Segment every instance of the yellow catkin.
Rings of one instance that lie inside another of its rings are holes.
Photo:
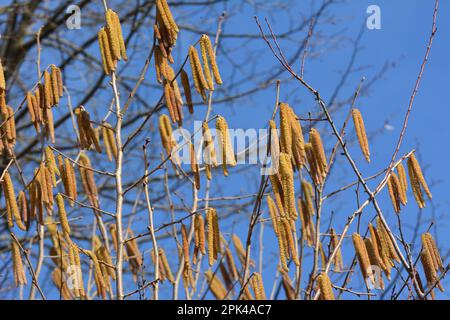
[[[109,75],[112,71],[115,71],[115,63],[113,59],[113,57],[111,53],[111,45],[108,36],[107,32],[104,27],[102,28],[101,28],[98,34],[98,38],[100,49],[103,64],[104,72]]]
[[[275,203],[273,199],[269,194],[267,197],[267,201],[270,217],[271,218],[275,234],[278,234],[278,225],[277,221],[279,217],[278,209],[277,208]]]
[[[318,164],[320,171],[322,174],[322,176],[326,176],[327,170],[327,162],[322,142],[319,132],[314,128],[313,127],[310,131],[310,141],[312,145],[314,155]]]
[[[106,149],[109,150],[108,157],[111,162],[112,158],[117,159],[117,145],[115,137],[115,132],[111,125],[109,123],[105,122],[104,122],[102,127],[102,131],[103,139],[105,146]]]
[[[250,281],[252,281],[250,283],[255,295],[255,299],[258,300],[266,300],[266,298],[265,291],[261,274],[257,272],[255,272],[252,277]]]
[[[199,249],[202,254],[204,255],[206,254],[205,243],[205,224],[202,215],[199,214],[195,216],[194,224],[195,222],[195,239],[196,245]]]
[[[285,271],[288,272],[289,270],[287,263],[287,245],[286,241],[285,230],[283,225],[281,219],[278,219],[278,227],[279,233],[278,231],[277,237],[279,248],[280,263],[280,267]]]
[[[175,281],[169,264],[164,250],[161,248],[158,249],[159,253],[159,257],[162,265],[163,266],[165,275],[170,282],[173,283]]]
[[[52,107],[53,103],[53,96],[52,85],[51,76],[49,72],[48,71],[44,71],[44,83],[45,103],[45,107],[48,108]]]
[[[228,126],[226,121],[224,117],[219,116],[216,121],[216,126],[217,132],[219,136],[219,149],[221,156],[223,171],[224,175],[228,177],[228,172],[227,165],[235,166],[236,162],[233,150],[229,133]]]
[[[167,79],[170,83],[173,89],[173,92],[175,97],[175,101],[178,108],[182,106],[184,102],[183,101],[179,87],[178,82],[175,76],[175,72],[171,66],[167,65],[166,70],[167,73],[166,77]],[[179,113],[181,117],[182,119],[182,113]]]
[[[68,195],[71,200],[76,200],[77,198],[77,190],[76,179],[73,167],[70,162],[66,157],[64,160],[64,175],[67,180],[67,186],[66,195]],[[71,206],[73,206],[73,201],[71,201]]]
[[[56,197],[56,201],[58,209],[59,219],[60,219],[61,227],[66,237],[70,237],[71,231],[68,221],[67,214],[65,209],[64,200],[61,194],[59,192]]]
[[[188,76],[186,72],[182,69],[181,72],[181,82],[183,87],[184,93],[186,99],[186,103],[188,107],[190,115],[191,113],[192,115],[194,111],[193,106],[191,90]]]
[[[288,105],[284,103],[280,103],[280,151],[287,154],[291,155],[292,153],[292,134],[289,107]]]
[[[198,53],[195,47],[191,46],[189,49],[189,56],[193,77],[197,78],[199,88],[197,88],[197,92],[201,93],[202,89],[208,89],[208,86],[201,63],[199,58]]]
[[[52,89],[53,103],[54,105],[59,104],[60,97],[59,80],[59,75],[58,77],[59,71],[57,70],[59,70],[55,65],[51,65],[51,85]]]
[[[20,218],[19,208],[17,204],[13,184],[9,172],[6,172],[3,178],[2,185],[5,198],[5,202],[7,205],[9,213],[7,213],[7,218],[9,227],[12,228],[13,226],[13,222],[12,217],[14,217],[19,228],[26,231],[26,227],[23,224]]]
[[[278,173],[273,175],[270,175],[269,177],[274,195],[276,204],[281,216],[284,217],[285,215],[283,204],[284,203],[281,179]]]
[[[327,274],[326,273],[322,273],[318,276],[317,280],[320,291],[320,299],[323,300],[335,300],[335,298],[331,282]]]
[[[233,233],[232,238],[233,245],[235,249],[239,260],[242,266],[243,265],[245,264],[246,252],[242,243],[239,237],[235,234],[234,235]]]
[[[27,106],[29,114],[30,114],[31,122],[34,123],[36,122],[35,110],[34,109],[32,98],[32,94],[31,92],[27,92],[26,98],[27,100]]]
[[[200,177],[199,168],[196,157],[196,153],[194,148],[194,144],[192,143],[190,143],[190,159],[191,171],[193,172],[194,176],[194,184],[197,190],[201,189],[200,188]]]
[[[297,266],[299,265],[298,255],[297,248],[295,244],[295,240],[292,234],[292,229],[291,231],[290,223],[285,219],[281,219],[281,221],[284,228],[283,233],[285,237],[286,243],[288,246],[289,250],[288,250],[292,259]]]
[[[203,42],[203,45],[206,49],[206,53],[210,63],[213,74],[216,84],[221,85],[223,84],[221,77],[216,60],[216,56],[212,45],[210,40],[208,36],[204,34],[201,38],[201,45]]]
[[[371,265],[377,266],[383,269],[384,269],[384,263],[381,257],[380,256],[376,246],[376,240],[374,240],[370,238],[367,238],[363,240],[368,254]]]
[[[24,191],[20,191],[18,195],[18,201],[17,199],[19,210],[19,214],[20,212],[21,219],[27,231],[29,228],[31,220],[30,211],[28,203],[25,192]]]
[[[174,96],[172,87],[171,87],[170,83],[165,80],[164,81],[164,94],[167,107],[168,110],[172,121],[174,123],[179,121],[178,115],[176,109],[177,108],[176,103],[174,100]]]
[[[53,151],[48,145],[45,149],[45,162],[46,166],[49,170],[51,175],[53,186],[56,187],[56,175],[60,176],[60,173],[57,166]]]
[[[319,185],[323,183],[323,176],[320,170],[314,154],[313,148],[311,143],[305,143],[305,152],[307,160],[309,164],[310,174],[316,185]]]
[[[288,218],[292,220],[297,218],[297,213],[295,205],[295,199],[294,178],[291,161],[290,155],[282,152],[280,155],[280,164],[279,164],[281,176],[281,181],[283,193],[284,205],[283,203],[284,211]]]
[[[299,206],[301,222],[301,227],[308,246],[312,246],[314,244],[315,238],[315,231],[314,226],[312,220],[312,216],[308,213],[307,206],[304,200],[300,199],[299,200]]]
[[[432,199],[432,195],[426,182],[419,164],[413,152],[408,159],[408,169],[413,172],[415,177],[416,177],[417,181],[423,189],[427,195],[429,199]]]
[[[355,250],[360,266],[361,272],[365,280],[368,279],[369,271],[370,266],[371,266],[369,257],[363,240],[359,234],[355,233],[352,237]]]
[[[341,248],[339,248],[333,260],[334,268],[334,270],[338,272],[342,270],[344,268],[342,255]],[[339,240],[338,236],[333,228],[331,228],[330,231],[330,246],[331,250],[335,250],[335,248],[337,248]]]
[[[215,233],[214,222],[214,215],[215,211],[210,209],[209,208],[206,214],[207,231],[208,253],[208,262],[211,267],[214,263],[216,259],[215,248],[216,248],[215,243],[215,238],[214,231]]]
[[[395,212],[398,213],[400,212],[401,194],[401,186],[400,186],[398,178],[395,173],[392,173],[388,181],[388,189],[389,193],[394,209]]]
[[[423,267],[427,282],[427,286],[430,288],[435,285],[436,282],[438,278],[437,273],[434,267],[433,262],[432,256],[430,251],[423,248],[426,250],[422,250],[420,257],[421,258],[421,262]]]
[[[115,60],[119,60],[121,57],[120,47],[119,43],[118,34],[116,27],[114,15],[114,12],[110,9],[109,8],[105,14],[106,22],[106,29],[108,37],[109,42],[111,47],[111,51],[112,57]]]
[[[213,80],[211,75],[211,71],[209,66],[207,50],[207,44],[205,43],[205,39],[209,39],[206,35],[202,35],[200,39],[201,54],[202,56],[204,70],[205,74],[205,78],[207,85],[208,90],[213,91],[214,89],[214,85]]]
[[[125,42],[123,36],[122,28],[120,23],[120,19],[117,13],[113,12],[112,16],[114,25],[116,30],[120,48],[120,53],[123,60],[127,61],[128,59],[126,52],[126,47]]]
[[[373,246],[374,254],[379,256],[381,260],[380,267],[382,268],[386,275],[389,280],[390,280],[390,276],[391,268],[393,264],[389,256],[389,248],[384,243],[380,237],[378,233],[378,231],[370,222],[369,224],[369,231],[370,233]]]
[[[315,214],[314,203],[314,201],[313,196],[314,198],[313,188],[311,184],[307,181],[306,180],[302,180],[301,184],[303,201],[304,200],[307,206],[308,214],[311,215],[311,216]]]
[[[3,65],[1,59],[0,62],[0,89],[1,91],[5,91],[6,89],[6,83],[4,73]]]
[[[27,283],[26,275],[21,256],[21,251],[17,242],[13,239],[11,241],[12,263],[13,261],[13,270],[15,282],[16,287],[26,285]]]
[[[84,190],[92,206],[99,207],[98,198],[98,194],[97,187],[95,182],[94,173],[91,169],[91,163],[89,157],[85,153],[81,153],[78,161],[79,165],[80,174]]]
[[[183,255],[185,266],[185,267],[190,265],[189,248],[188,237],[186,228],[184,224],[183,223],[181,227],[182,241]]]
[[[211,180],[212,176],[211,175],[211,166],[216,167],[217,165],[217,161],[216,154],[214,146],[214,142],[207,122],[205,120],[202,124],[203,146],[203,153],[205,166],[205,170],[206,176],[208,180]]]
[[[408,186],[405,168],[404,167],[402,163],[399,163],[398,167],[397,165],[397,172],[401,188],[402,198],[404,202],[403,205],[406,205],[407,201],[407,194]]]
[[[435,242],[431,234],[429,233],[424,233],[422,236],[422,244],[424,248],[426,247],[429,251],[433,259],[433,263],[435,267],[436,270],[440,270],[441,272],[445,271],[443,263]]]
[[[300,170],[306,162],[305,146],[302,128],[295,114],[292,109],[289,109],[292,135],[292,153],[293,159],[298,170]]]
[[[226,297],[227,291],[221,281],[219,280],[215,274],[213,274],[209,269],[205,274],[206,277],[208,281],[209,287],[212,293],[218,300],[222,300]]]
[[[395,250],[394,244],[393,244],[391,239],[387,231],[382,223],[380,218],[378,217],[377,216],[376,223],[379,237],[383,244],[387,249],[388,254],[390,259],[400,262],[400,259],[397,254]]]
[[[94,278],[96,283],[97,289],[97,295],[106,298],[106,291],[105,291],[107,287],[103,277],[102,274],[100,264],[97,257],[94,252],[87,250],[84,251],[92,261],[93,265],[94,274]]]
[[[370,153],[369,146],[364,123],[360,110],[356,108],[352,110],[352,115],[358,141],[362,152],[367,162],[370,162]]]

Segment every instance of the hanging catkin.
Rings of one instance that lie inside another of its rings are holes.
[[[192,115],[194,111],[193,106],[191,90],[188,76],[186,72],[185,72],[183,68],[181,71],[181,82],[183,87],[184,93],[186,99],[186,103],[188,107],[190,115],[191,113]]]
[[[293,220],[297,219],[297,213],[295,205],[295,200],[294,179],[290,155],[282,152],[280,155],[280,163],[279,165],[281,177],[281,182],[282,186],[284,203],[283,204],[284,211],[289,219]]]
[[[193,79],[196,90],[202,97],[205,102],[206,100],[206,96],[205,89],[208,89],[208,85],[206,81],[201,63],[199,58],[198,53],[195,47],[191,46],[189,49],[189,58],[192,74]]]
[[[199,166],[197,162],[197,158],[193,143],[190,143],[190,159],[191,171],[193,172],[194,178],[194,185],[198,191],[200,188],[200,179]]]
[[[90,149],[92,145],[98,153],[101,153],[101,149],[99,141],[94,129],[91,124],[90,116],[83,106],[80,106],[75,109],[75,114],[77,117],[77,122],[79,131],[80,139],[80,147],[83,149]]]
[[[265,291],[261,274],[257,272],[255,272],[252,277],[250,281],[250,284],[252,288],[255,295],[255,299],[258,300],[266,300],[266,298]]]
[[[18,205],[17,206],[16,198],[13,184],[9,172],[6,172],[3,177],[2,185],[5,198],[5,202],[7,207],[7,219],[9,227],[12,228],[14,224],[12,218],[14,217],[16,224],[22,231],[27,229],[22,220]]]
[[[433,260],[433,264],[435,268],[436,271],[439,270],[442,272],[446,271],[445,270],[441,257],[438,250],[435,242],[431,234],[429,233],[424,233],[421,238],[422,238],[422,245],[424,249],[429,251],[431,256]]]
[[[216,210],[213,208],[208,208],[206,215],[207,229],[208,251],[208,260],[211,267],[217,259],[220,248],[220,235],[218,223],[218,218]]]
[[[108,38],[107,32],[104,27],[99,30],[98,35],[98,39],[102,61],[103,68],[104,72],[108,75],[116,69],[116,64],[113,59],[111,52],[111,45]]]
[[[337,251],[335,256],[332,261],[334,265],[334,270],[338,272],[342,270],[344,268],[342,254],[340,246]],[[333,252],[338,246],[339,238],[334,229],[332,227],[330,230],[330,248]]]
[[[376,246],[376,240],[373,240],[369,238],[367,238],[363,240],[369,257],[370,263],[373,266],[377,266],[384,270],[385,268],[384,262],[380,256]]]
[[[317,281],[319,286],[320,292],[320,299],[323,300],[335,300],[335,298],[331,282],[327,274],[326,273],[322,273],[318,276]]]
[[[58,209],[59,219],[60,219],[61,227],[67,239],[70,237],[71,231],[68,221],[67,214],[65,209],[64,200],[61,194],[59,192],[56,197],[56,201]]]
[[[379,235],[377,228],[375,228],[370,222],[369,225],[369,229],[373,246],[373,249],[376,251],[375,254],[378,254],[382,262],[381,267],[385,273],[388,279],[390,281],[390,277],[391,269],[394,265],[389,256],[389,249],[387,245],[383,242],[381,237]]]
[[[279,174],[273,174],[275,175],[270,175],[269,177],[274,195],[276,204],[280,214],[280,216],[284,217],[286,215],[284,211],[283,204],[284,203],[283,196],[282,184],[281,179]]]
[[[205,225],[202,215],[198,214],[195,217],[194,221],[195,227],[195,235],[194,233],[195,241],[195,245],[198,249],[199,247],[200,252],[204,255],[206,254],[205,245]]]
[[[84,190],[89,201],[92,206],[97,208],[99,207],[97,187],[96,185],[93,171],[91,169],[91,163],[89,157],[85,153],[81,153],[78,161],[80,174]]]
[[[226,297],[227,291],[221,281],[219,280],[215,274],[213,274],[209,269],[205,274],[206,278],[208,281],[209,287],[214,296],[219,300],[222,300]]]
[[[372,275],[369,272],[371,266],[369,257],[363,240],[359,234],[355,233],[354,233],[352,237],[355,250],[359,263],[361,271],[362,274],[365,281],[367,281],[370,274],[370,278],[374,283]]]
[[[202,122],[203,147],[203,153],[205,166],[205,170],[206,176],[209,181],[212,177],[211,172],[211,167],[216,167],[217,165],[217,161],[216,154],[214,146],[214,142],[207,121]]]
[[[410,179],[411,187],[413,191],[414,196],[420,208],[425,208],[425,201],[423,197],[422,191],[422,187],[430,200],[432,197],[431,193],[425,180],[422,171],[418,162],[413,152],[408,159],[408,171]]]
[[[303,199],[299,199],[299,204],[298,204],[300,212],[301,223],[302,233],[303,233],[306,240],[308,246],[312,246],[314,244],[315,238],[315,232],[314,225],[312,220],[312,216],[309,212],[307,208],[307,206],[304,200]]]
[[[204,62],[205,68],[205,72],[209,73],[209,65],[207,70],[207,66],[208,64],[207,59],[208,59],[211,66],[212,71],[216,84],[221,85],[222,81],[216,60],[216,55],[215,55],[213,47],[209,38],[206,34],[203,34],[200,40],[200,44],[202,53],[202,57]],[[210,90],[214,90],[214,87],[211,79],[209,79],[210,82],[209,87],[210,85]],[[210,78],[210,73],[209,75],[207,74],[207,78]]]
[[[370,153],[369,146],[364,123],[360,110],[356,108],[352,110],[352,116],[359,144],[362,152],[367,162],[370,162]]]
[[[402,194],[402,192],[400,184],[398,178],[396,174],[392,172],[390,177],[389,178],[387,183],[388,187],[389,194],[394,208],[394,212],[399,213],[400,211],[400,204],[403,203],[402,198],[401,200]]]
[[[115,132],[111,125],[107,122],[103,122],[101,130],[102,130],[102,136],[105,147],[109,161],[112,161],[113,159],[117,159],[117,146],[115,138]]]
[[[325,177],[327,173],[327,162],[322,142],[319,132],[314,128],[313,127],[310,131],[310,136],[309,138],[312,145],[312,149],[318,166],[318,168],[323,177]]]
[[[280,218],[277,222],[278,224],[278,229],[277,238],[279,247],[280,265],[281,269],[289,273],[289,269],[287,263],[288,256],[286,239],[285,230]]]
[[[278,234],[278,224],[279,214],[274,201],[270,195],[267,196],[267,201],[270,217],[271,218],[275,234]]]
[[[376,219],[377,230],[383,247],[387,248],[387,253],[390,259],[396,261],[400,263],[400,259],[397,254],[393,243],[392,242],[391,238],[389,236],[388,232],[382,223],[380,218],[378,216]]]
[[[25,285],[27,284],[27,280],[21,256],[21,251],[19,246],[15,239],[11,239],[11,251],[13,266],[13,271],[15,283],[16,287]]]
[[[408,186],[405,168],[404,167],[402,163],[399,163],[397,167],[397,172],[400,185],[401,189],[401,198],[403,199],[404,203],[402,202],[403,205],[406,205],[407,201],[407,194]]]
[[[229,133],[228,126],[226,121],[224,117],[219,116],[216,121],[216,127],[217,133],[219,137],[219,150],[221,157],[224,176],[228,176],[228,172],[227,165],[234,166],[236,165],[235,157]]]

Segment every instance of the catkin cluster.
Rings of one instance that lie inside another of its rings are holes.
[[[444,272],[444,266],[440,254],[438,250],[435,242],[431,234],[427,232],[427,233],[422,234],[421,238],[422,242],[422,250],[420,256],[426,279],[428,288],[431,289],[436,286],[442,293],[444,290],[439,280],[438,275],[438,271]],[[434,299],[434,293],[432,289],[431,295]]]
[[[83,106],[78,106],[80,107],[75,108],[75,114],[77,119],[77,123],[79,134],[79,142],[81,149],[89,150],[92,146],[98,153],[102,153],[101,147],[99,142],[99,138],[98,131],[93,128],[91,122],[89,114]]]
[[[28,91],[26,97],[28,113],[37,133],[41,133],[41,126],[45,128],[46,137],[51,139],[52,143],[55,143],[54,122],[53,118],[52,107],[58,105],[63,94],[63,84],[61,72],[59,68],[52,64],[44,71],[43,78],[43,83],[39,83],[34,93]]]
[[[117,67],[117,62],[122,59],[127,61],[127,57],[125,43],[123,37],[120,19],[117,14],[109,8],[105,14],[106,22],[106,26],[102,27],[98,33],[98,39],[102,61],[103,68],[104,72],[108,75],[115,71]]]
[[[202,54],[203,66],[201,62],[197,50],[193,45],[189,49],[189,58],[192,74],[192,76],[196,90],[201,96],[204,102],[206,102],[206,91],[214,91],[214,82],[219,85],[221,85],[222,81],[216,61],[215,53],[210,40],[208,36],[204,34],[200,37],[201,56]]]
[[[298,170],[301,170],[306,161],[305,146],[303,134],[301,126],[298,120],[296,115],[292,109],[288,104],[284,103],[280,103],[280,151],[287,154],[291,157],[293,163]]]

